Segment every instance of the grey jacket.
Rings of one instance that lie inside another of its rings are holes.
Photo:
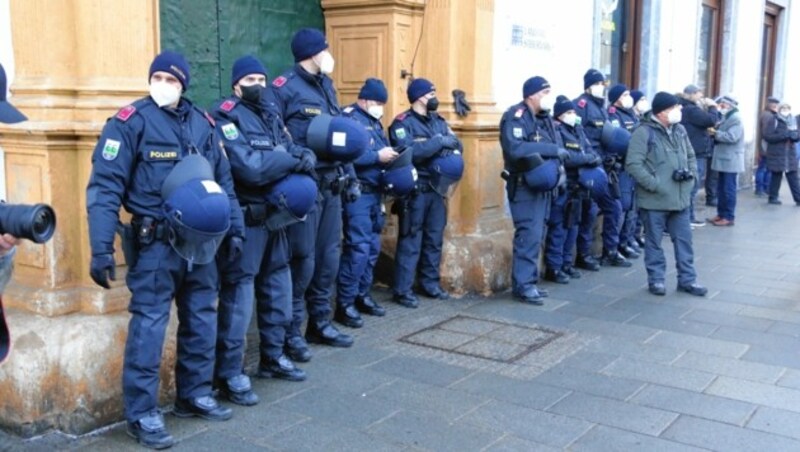
[[[665,128],[652,117],[651,113],[647,113],[639,126],[634,131],[628,149],[626,160],[626,169],[637,183],[636,199],[640,208],[651,210],[679,211],[690,207],[691,192],[697,177],[697,168],[695,154],[687,133],[682,125],[676,124]],[[688,169],[695,179],[680,182],[673,180],[673,173],[679,169]]]
[[[16,247],[12,247],[6,255],[0,257],[0,295],[3,293],[6,286],[10,280],[12,275],[13,269],[13,260],[16,253]]]
[[[734,109],[726,113],[722,121],[718,126],[714,139],[716,144],[711,166],[712,170],[729,173],[742,173],[745,169],[744,144],[744,131],[739,114],[738,109]]]

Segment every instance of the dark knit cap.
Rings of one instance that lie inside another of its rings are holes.
[[[589,69],[584,75],[584,89],[588,89],[591,86],[599,82],[605,82],[606,80],[605,76],[599,71],[595,69]]]
[[[625,91],[629,91],[626,85],[622,84],[617,84],[609,89],[608,94],[608,99],[610,104],[614,104],[624,93]]]
[[[575,110],[575,106],[573,102],[567,97],[563,95],[559,95],[555,103],[553,110],[553,117],[556,118],[560,117],[561,115],[570,110]]]
[[[658,92],[654,97],[651,106],[653,116],[656,115],[667,109],[679,104],[679,99],[675,95],[665,92]]]
[[[155,72],[161,71],[169,73],[176,77],[180,82],[185,92],[189,86],[190,78],[189,66],[183,55],[174,51],[166,50],[156,56],[150,66],[148,77],[149,80]]]
[[[544,78],[540,76],[535,76],[528,79],[524,82],[523,89],[523,99],[535,94],[544,89],[550,88],[549,82]]]
[[[413,103],[420,98],[435,90],[433,83],[426,79],[422,78],[416,78],[407,86],[407,94],[409,102]]]
[[[632,90],[631,89],[630,94],[633,99],[634,104],[638,103],[639,101],[642,97],[646,97],[644,93],[642,91],[638,90]]]
[[[248,55],[240,58],[235,61],[232,68],[231,82],[231,86],[235,85],[244,77],[251,74],[259,74],[267,76],[267,72],[265,67],[257,58]]]
[[[310,58],[328,48],[328,43],[323,33],[319,30],[312,28],[303,28],[296,32],[292,38],[291,47],[292,53],[296,63]]]
[[[383,82],[376,78],[367,78],[360,91],[358,97],[360,99],[377,101],[385,104],[388,100],[388,92]]]

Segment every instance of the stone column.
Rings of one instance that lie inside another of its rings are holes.
[[[85,189],[91,169],[91,154],[105,120],[119,108],[146,93],[148,66],[159,45],[157,0],[12,0],[10,6],[15,63],[13,102],[31,119],[26,123],[0,127],[0,143],[5,151],[9,203],[49,203],[57,213],[57,232],[51,241],[42,246],[23,241],[18,250],[14,279],[3,295],[14,343],[9,360],[0,367],[0,425],[27,436],[52,427],[71,433],[81,433],[116,420],[121,416],[121,365],[128,315],[125,309],[130,295],[124,284],[125,270],[121,251],[117,255],[117,280],[112,291],[97,289],[87,273],[90,259],[86,213]],[[162,387],[172,387],[168,379]]]
[[[359,0],[323,0],[327,36],[338,62],[334,77],[343,103],[353,101],[365,77],[378,76],[386,82],[391,94],[385,124],[389,124],[394,115],[408,108],[405,90],[408,80],[401,78],[401,70],[409,71],[417,43],[422,35],[413,75],[430,79],[436,86],[441,105],[440,110],[464,144],[466,165],[464,177],[450,201],[442,267],[443,283],[457,293],[471,292],[485,294],[506,288],[509,284],[512,231],[511,222],[504,214],[504,185],[499,176],[503,167],[498,137],[500,113],[493,102],[491,73],[494,0],[431,0],[427,2],[406,0],[365,1]],[[454,114],[451,90],[464,89],[473,111],[464,119]],[[397,230],[390,224],[384,235],[384,250],[393,254]]]

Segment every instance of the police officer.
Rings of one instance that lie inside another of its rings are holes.
[[[396,147],[412,147],[414,165],[418,171],[419,178],[416,191],[406,199],[398,203],[400,228],[395,257],[395,267],[393,291],[393,300],[406,307],[416,308],[419,302],[412,290],[415,274],[419,273],[420,292],[427,297],[444,300],[449,298],[449,293],[442,289],[439,275],[444,230],[448,221],[445,202],[446,194],[434,186],[433,175],[435,163],[439,157],[453,156],[457,159],[463,149],[462,144],[452,131],[446,120],[437,113],[439,103],[433,83],[423,78],[416,78],[407,86],[407,96],[412,107],[396,117],[390,127],[390,141]]]
[[[383,115],[384,106],[388,99],[388,92],[382,80],[368,77],[360,91],[357,102],[343,109],[344,114],[365,126],[370,136],[370,150],[353,162],[361,189],[361,196],[353,202],[344,204],[344,244],[337,281],[337,308],[335,316],[336,321],[346,326],[356,328],[363,326],[363,321],[359,313],[377,316],[385,316],[385,309],[377,304],[369,294],[373,279],[373,270],[380,252],[380,235],[384,222],[383,205],[381,201],[381,178],[383,168],[397,157],[398,153],[391,147],[380,120]]]
[[[307,344],[299,333],[304,317],[304,306],[307,301],[309,318],[305,336],[307,341],[338,347],[351,347],[354,338],[340,332],[331,322],[331,299],[341,253],[342,213],[342,198],[355,199],[360,192],[357,183],[347,183],[353,172],[352,165],[345,165],[338,161],[318,159],[315,169],[318,178],[321,200],[305,221],[289,226],[287,230],[290,242],[293,307],[293,320],[286,339],[287,354],[293,359],[307,362],[311,357]],[[322,32],[311,28],[305,28],[296,32],[290,45],[296,64],[292,69],[273,80],[270,86],[270,96],[295,142],[301,146],[307,146],[307,130],[312,119],[322,114],[339,115],[341,111],[330,75],[334,67],[334,60],[328,49],[328,44]]]
[[[605,106],[605,93],[606,77],[596,69],[589,69],[584,75],[584,93],[573,101],[576,107],[576,112],[580,118],[586,135],[594,151],[604,159],[604,165],[610,179],[610,188],[618,187],[616,181],[618,171],[623,167],[616,156],[611,154],[602,144],[602,132],[604,127],[609,120]],[[618,252],[620,224],[622,208],[617,189],[610,189],[605,196],[611,199],[596,200],[603,215],[603,230],[602,234],[604,251],[600,261],[601,264],[622,267],[629,267],[633,265]],[[576,261],[576,266],[593,271],[598,270],[598,262],[592,257],[579,255]],[[582,229],[580,233],[585,236],[593,232]]]
[[[625,258],[634,259],[640,256],[641,250],[635,240],[635,232],[637,219],[634,194],[635,182],[623,168],[618,173],[623,213],[618,250]],[[632,133],[635,127],[639,125],[639,120],[634,110],[634,100],[628,88],[623,84],[616,84],[609,89],[608,95],[609,99],[608,116],[614,126],[623,128]]]
[[[566,158],[569,154],[563,147],[563,142],[550,115],[556,99],[547,80],[539,76],[527,79],[522,88],[523,100],[509,108],[504,114],[500,123],[500,137],[505,169],[503,176],[507,183],[506,188],[515,229],[513,246],[512,277],[512,296],[523,302],[535,305],[542,305],[547,292],[537,286],[539,276],[537,266],[552,191],[558,183],[559,158]]]
[[[559,191],[552,199],[550,209],[544,259],[546,266],[544,279],[566,285],[571,278],[576,279],[581,277],[580,272],[573,267],[574,251],[577,239],[578,229],[584,216],[584,211],[591,207],[591,189],[579,184],[579,170],[583,168],[595,168],[602,171],[599,167],[603,161],[590,147],[578,119],[573,102],[564,96],[559,96],[553,110],[553,116],[557,121],[557,129],[564,145],[569,154],[565,161],[567,183],[565,189]],[[587,221],[593,222],[594,217],[587,211],[585,215]]]
[[[234,62],[231,77],[232,95],[218,102],[212,112],[229,158],[236,191],[243,214],[246,227],[246,245],[237,244],[241,251],[238,256],[220,255],[219,261],[222,284],[220,293],[216,375],[221,392],[232,402],[243,405],[255,405],[259,399],[252,390],[249,378],[243,372],[245,337],[253,310],[254,296],[257,301],[257,317],[259,329],[261,363],[258,376],[276,377],[292,381],[303,381],[306,376],[284,353],[285,333],[291,322],[292,299],[288,241],[284,227],[268,230],[267,220],[273,209],[267,201],[270,190],[277,183],[295,172],[309,173],[313,171],[315,159],[312,151],[293,144],[278,114],[266,108],[261,96],[266,88],[267,72],[262,63],[253,56],[244,56]]]
[[[149,70],[150,95],[122,108],[104,127],[92,158],[93,168],[86,195],[92,257],[90,270],[91,278],[105,289],[115,277],[114,234],[118,226],[120,203],[132,214],[132,228],[123,228],[123,242],[129,267],[126,283],[132,294],[128,309],[131,313],[123,365],[123,397],[128,433],[146,447],[163,448],[173,444],[157,406],[160,364],[171,301],[175,297],[178,310],[177,358],[176,373],[177,398],[173,414],[182,417],[197,416],[210,420],[228,420],[232,414],[231,409],[220,406],[212,395],[217,319],[216,305],[218,274],[212,259],[226,231],[232,248],[245,235],[241,214],[233,189],[229,164],[222,151],[211,117],[182,97],[190,82],[189,67],[182,55],[166,50],[154,58]],[[130,243],[131,231],[135,232],[136,242]]]

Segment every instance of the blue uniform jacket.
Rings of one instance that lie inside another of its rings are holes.
[[[538,153],[544,158],[557,158],[558,156],[551,146],[543,147],[539,144],[555,144],[560,147],[564,147],[561,136],[556,129],[556,125],[552,118],[546,112],[535,116],[523,101],[507,109],[502,118],[500,124],[500,140],[506,169],[514,173],[514,162],[522,158]]]
[[[425,116],[416,113],[412,108],[396,116],[390,127],[390,140],[393,146],[397,148],[411,146],[413,154],[413,164],[418,169],[419,182],[426,182],[430,177],[430,171],[428,167],[432,160],[447,148],[443,147],[437,140],[431,140],[432,137],[450,135],[455,136],[447,121],[435,112],[430,112]],[[463,144],[458,140],[457,150],[463,153]]]
[[[336,91],[330,78],[323,74],[312,74],[308,72],[297,63],[293,69],[278,77],[271,83],[267,101],[274,104],[269,108],[276,108],[283,120],[294,142],[301,146],[307,146],[306,138],[308,126],[313,118],[323,113],[335,116],[342,114],[338,101]],[[316,167],[320,173],[341,166],[341,162],[333,162],[318,160]],[[355,177],[355,172],[351,164],[345,164],[345,170],[351,177]]]
[[[216,182],[227,192],[231,203],[231,227],[227,235],[244,237],[244,227],[242,214],[234,191],[229,162],[225,155],[219,138],[216,134],[211,117],[182,98],[177,109],[159,108],[150,97],[145,97],[122,109],[105,125],[92,157],[92,172],[87,189],[87,206],[91,249],[94,254],[113,253],[114,236],[119,219],[120,204],[133,216],[148,216],[163,221],[161,189],[164,180],[182,157],[197,151],[208,160],[214,169]]]
[[[581,124],[589,141],[595,152],[602,156],[606,155],[605,154],[601,144],[601,136],[604,123],[609,120],[605,105],[605,100],[596,98],[586,93],[584,93],[574,100],[577,115],[581,118]]]
[[[380,121],[376,119],[356,104],[355,103],[343,109],[343,114],[364,125],[370,136],[370,147],[363,155],[353,162],[354,167],[358,178],[361,184],[371,186],[376,189],[380,186],[381,180],[381,174],[383,167],[379,160],[378,152],[385,147],[390,146],[389,140],[386,135]]]
[[[229,160],[238,198],[242,204],[264,203],[269,186],[293,172],[302,153],[314,153],[310,150],[294,144],[277,112],[259,106],[249,105],[236,96],[232,96],[217,103],[211,112],[216,121],[217,131],[225,147]]]
[[[632,133],[634,128],[639,124],[639,119],[631,109],[626,109],[618,107],[612,105],[607,108],[608,116],[610,121],[616,126],[623,127],[628,131]]]
[[[558,123],[557,128],[564,144],[564,148],[570,152],[570,157],[565,163],[567,179],[574,182],[578,180],[578,168],[585,166],[595,159],[597,155],[592,148],[586,136],[582,126],[578,125],[573,127],[562,123]]]

